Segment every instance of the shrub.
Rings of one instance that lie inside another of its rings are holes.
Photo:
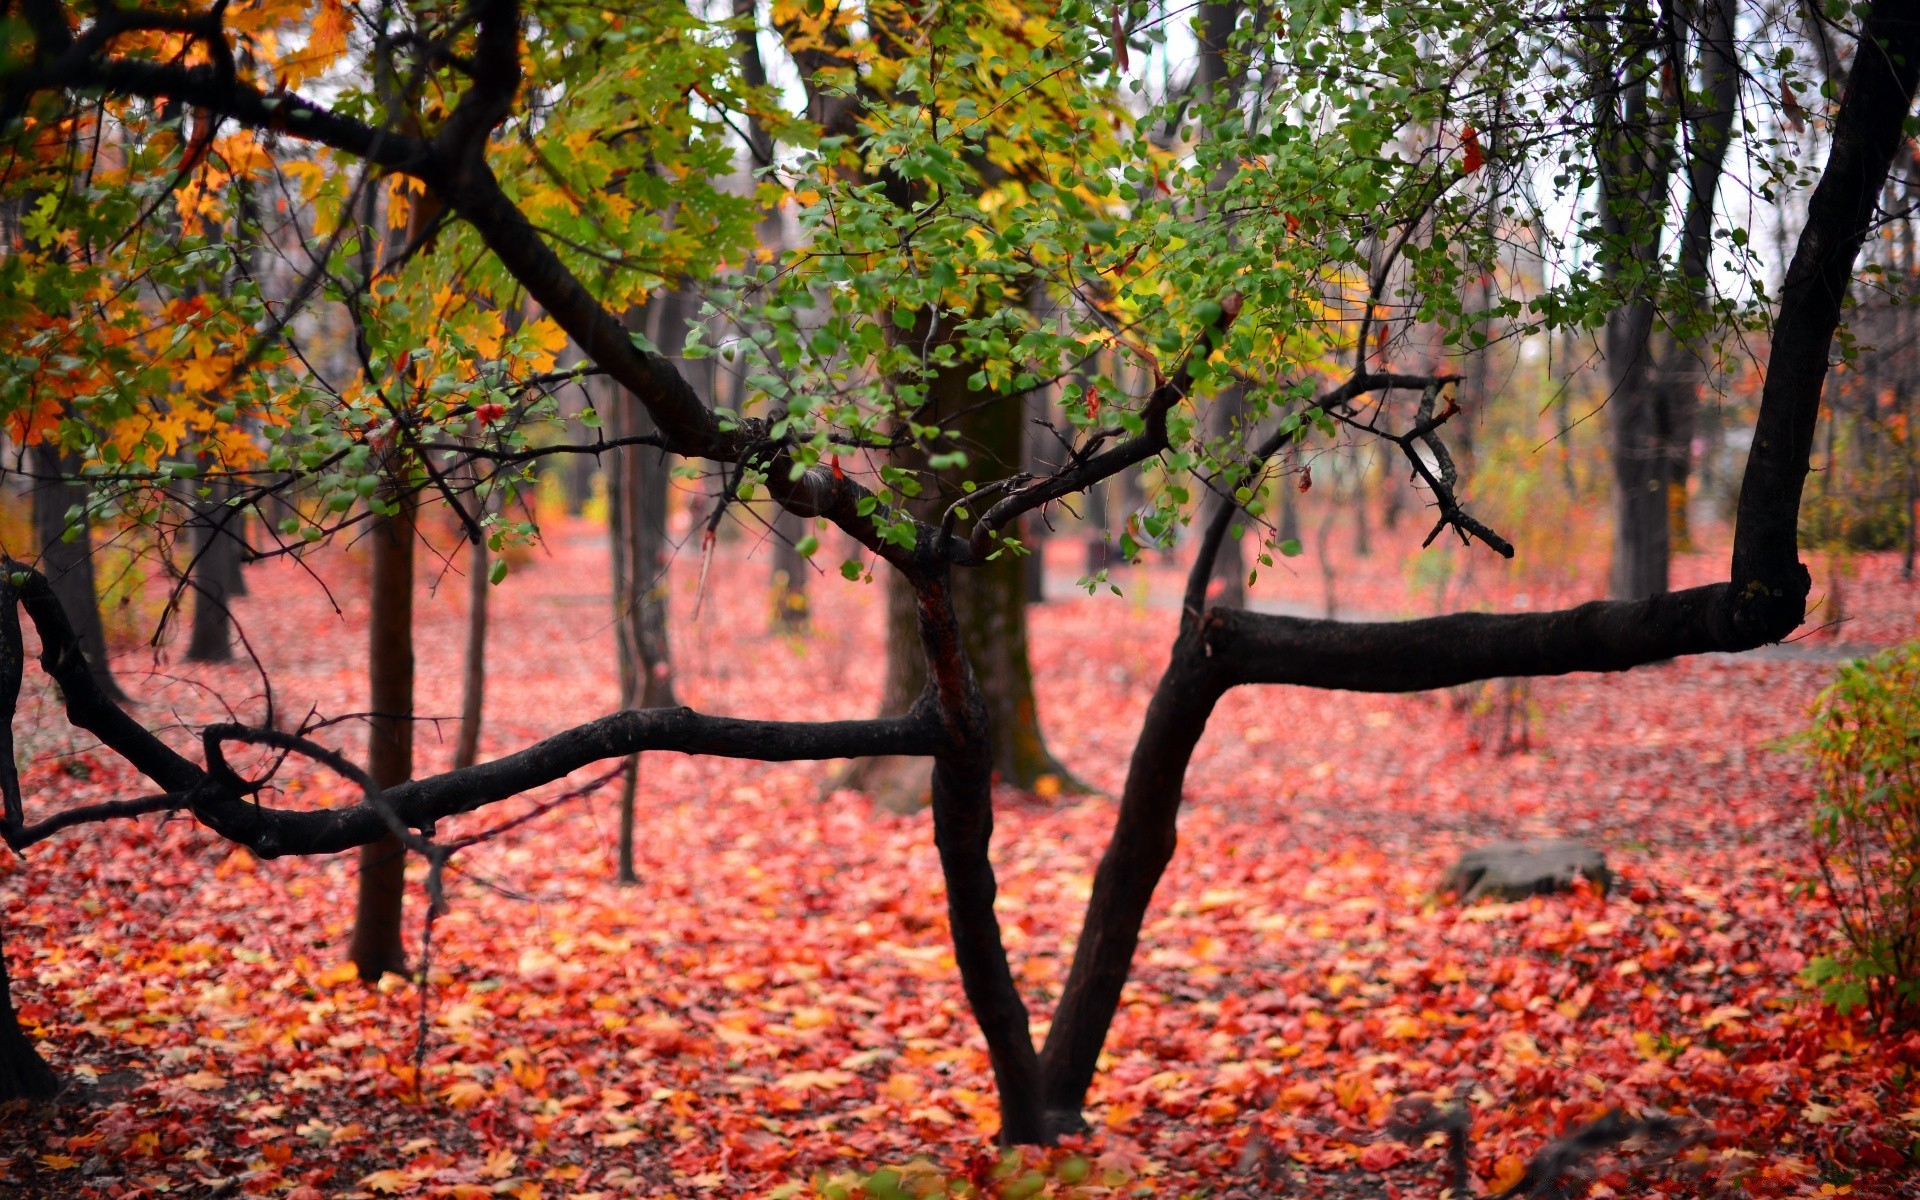
[[[1845,945],[1836,955],[1813,961],[1807,978],[1821,987],[1828,1001],[1844,1013],[1864,1004],[1878,1016],[1911,1019],[1920,1015],[1920,640],[1845,666],[1815,704],[1813,726],[1806,738],[1819,772],[1818,806],[1812,827],[1818,865],[1836,906]]]

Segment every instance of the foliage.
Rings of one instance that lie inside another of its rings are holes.
[[[1807,976],[1842,1013],[1863,1005],[1884,1016],[1920,1016],[1920,640],[1845,666],[1815,704],[1813,726],[1804,737],[1819,770],[1820,788],[1813,825],[1819,869],[1835,902],[1847,949],[1811,963]]]

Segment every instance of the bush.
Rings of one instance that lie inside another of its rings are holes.
[[[1845,666],[1815,704],[1813,726],[1806,739],[1819,771],[1818,806],[1812,827],[1819,868],[1836,906],[1846,947],[1833,956],[1814,960],[1807,976],[1842,1013],[1864,1004],[1878,1016],[1910,1019],[1920,1015],[1920,640]]]

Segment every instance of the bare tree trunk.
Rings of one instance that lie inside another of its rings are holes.
[[[1649,343],[1655,318],[1654,298],[1642,283],[1640,296],[1616,309],[1606,326],[1606,353],[1610,390],[1607,406],[1614,478],[1611,595],[1618,600],[1638,599],[1667,591],[1670,543],[1668,434],[1650,379]],[[1638,77],[1625,87],[1624,111],[1613,116],[1612,145],[1605,152],[1603,222],[1609,238],[1607,272],[1616,278],[1630,270],[1649,271],[1658,249],[1659,213],[1664,212],[1669,148],[1648,117],[1646,79]]]
[[[1068,791],[1082,788],[1047,749],[1038,722],[1027,636],[1025,567],[1021,556],[1007,550],[987,562],[959,573],[950,584],[961,636],[987,708],[992,770],[1001,783],[1030,790],[1047,778]],[[992,478],[1018,471],[1023,460],[1023,405],[1013,397],[990,402],[983,394],[966,390],[967,369],[955,368],[941,372],[929,385],[929,407],[922,420],[941,423],[950,445],[969,456],[967,473]],[[902,714],[922,691],[926,678],[916,602],[910,582],[888,571],[887,681],[881,713]],[[867,759],[852,764],[831,785],[867,792],[883,808],[909,812],[931,801],[932,765],[925,760]],[[918,506],[937,520],[939,507],[958,494],[957,475],[948,488],[929,487]],[[899,464],[925,471],[925,461],[916,453]]]
[[[1706,325],[1713,219],[1719,184],[1739,102],[1739,69],[1734,44],[1735,0],[1705,0],[1699,36],[1700,59],[1707,99],[1703,109],[1689,113],[1688,199],[1682,229],[1678,266],[1685,290],[1685,311],[1670,317],[1668,333],[1654,367],[1652,383],[1666,445],[1666,496],[1671,548],[1685,550],[1691,547],[1688,494],[1708,339]]]
[[[36,479],[33,491],[32,515],[40,553],[40,570],[45,574],[75,630],[83,655],[102,690],[117,700],[126,700],[110,670],[103,624],[98,607],[96,575],[90,524],[84,517],[77,524],[77,535],[69,542],[67,511],[86,502],[86,488],[69,481],[72,474],[57,448],[43,441],[31,448]]]
[[[670,461],[664,451],[634,444],[612,451],[608,468],[609,533],[611,544],[621,708],[672,706],[676,704],[667,627],[667,569],[672,553],[666,530]],[[627,317],[630,328],[644,328],[665,353],[676,354],[684,344],[685,306],[680,293],[667,291],[646,310],[632,310]],[[628,758],[620,792],[616,878],[622,886],[639,882],[634,863],[636,809],[641,772],[640,755]],[[634,396],[609,383],[609,412],[616,437],[642,436],[654,432],[652,420]]]
[[[38,1049],[20,1026],[12,1001],[4,945],[0,943],[0,1102],[47,1099],[60,1092],[61,1082],[58,1076],[39,1054]]]
[[[1045,603],[1045,547],[1050,533],[1048,512],[1044,510],[1027,515],[1021,525],[1021,539],[1029,552],[1023,557],[1025,600],[1028,605]],[[1042,425],[1051,417],[1051,396],[1047,389],[1034,389],[1028,396],[1024,427],[1025,469],[1038,477],[1048,469],[1043,459],[1052,452],[1051,438]]]
[[[220,501],[233,493],[230,486],[217,487],[213,498],[195,504],[191,545],[194,558],[189,577],[194,603],[187,657],[190,661],[225,662],[232,658],[233,629],[229,602],[242,592],[240,565],[245,548],[241,533],[243,514]]]
[[[413,597],[415,501],[395,487],[388,493],[398,499],[399,511],[392,516],[376,517],[369,535],[372,552],[369,659],[370,703],[368,767],[374,785],[384,790],[411,779],[414,704]],[[398,838],[390,834],[361,848],[357,902],[349,955],[363,982],[377,982],[385,973],[406,973],[406,959],[401,936],[405,879],[405,848]]]
[[[477,761],[478,741],[482,727],[486,678],[486,648],[491,565],[488,545],[483,541],[469,541],[468,600],[466,640],[463,664],[461,713],[453,763],[455,769],[473,765]]]
[[[1242,539],[1230,534],[1216,555],[1210,592],[1216,603],[1238,607],[1245,605],[1247,572]],[[1208,417],[1213,438],[1226,440],[1229,447],[1226,462],[1241,457],[1247,408],[1243,390],[1236,385],[1223,390],[1215,399]],[[1200,517],[1203,528],[1213,513],[1223,508],[1238,506],[1231,492],[1236,482],[1223,478],[1201,486],[1206,490]]]
[[[772,521],[772,595],[774,622],[779,629],[788,632],[804,632],[809,626],[808,576],[811,569],[810,559],[799,552],[798,543],[808,534],[805,518],[776,506]]]

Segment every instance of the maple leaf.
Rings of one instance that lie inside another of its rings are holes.
[[[1475,128],[1470,124],[1463,128],[1461,139],[1463,154],[1463,173],[1472,174],[1478,171],[1484,166],[1485,156]]]
[[[458,1110],[473,1108],[486,1100],[492,1094],[485,1084],[469,1079],[455,1081],[442,1090],[441,1096],[450,1106]]]
[[[383,1169],[365,1176],[359,1181],[359,1185],[366,1190],[383,1194],[396,1195],[409,1191],[415,1186],[415,1180],[410,1172],[396,1169]]]

